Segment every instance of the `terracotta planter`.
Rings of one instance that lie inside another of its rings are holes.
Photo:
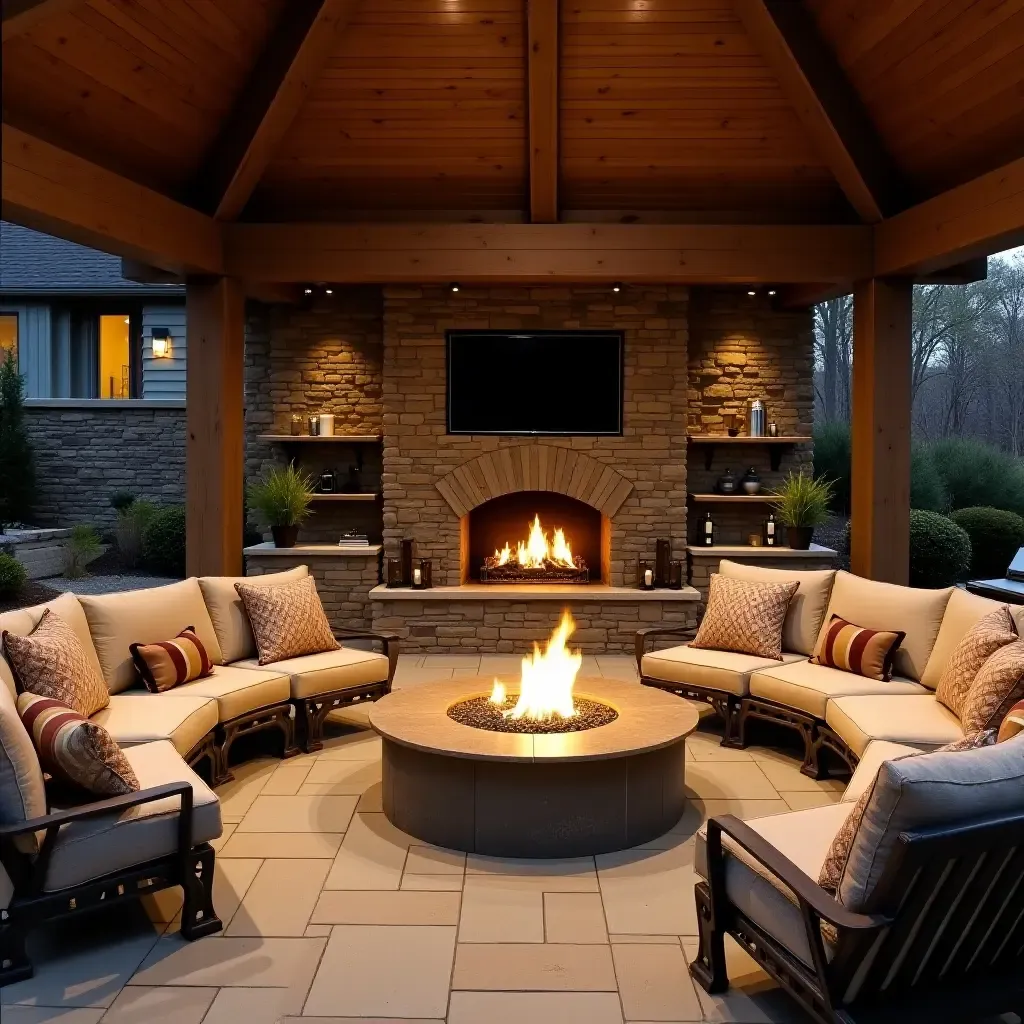
[[[786,530],[787,542],[790,548],[798,550],[808,550],[811,544],[813,533],[813,527],[803,527],[787,526]]]
[[[298,533],[298,525],[290,525],[288,526],[272,526],[271,529],[275,547],[280,548],[291,548],[296,545]]]

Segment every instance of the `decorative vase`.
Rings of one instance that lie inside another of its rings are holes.
[[[298,533],[298,525],[275,525],[271,527],[272,535],[275,547],[280,548],[291,548],[296,545]]]
[[[787,542],[790,548],[797,550],[808,550],[811,544],[813,533],[813,527],[807,527],[787,526],[786,530]]]
[[[761,481],[759,476],[756,471],[755,467],[751,466],[743,478],[742,483],[743,491],[749,495],[755,495],[759,493],[761,488]]]
[[[716,485],[718,492],[723,495],[732,495],[736,493],[737,487],[737,482],[735,476],[730,469],[726,469],[725,473],[720,476]]]

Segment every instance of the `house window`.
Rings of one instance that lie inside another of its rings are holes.
[[[123,313],[99,316],[98,359],[98,397],[102,399],[126,399],[132,396],[132,368],[131,317]]]
[[[18,348],[18,319],[17,314],[6,314],[0,314],[0,361],[5,359],[8,351],[13,352],[17,360]]]

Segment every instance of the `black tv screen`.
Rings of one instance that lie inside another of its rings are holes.
[[[447,332],[447,430],[453,434],[544,435],[621,435],[622,429],[623,381],[623,336],[621,332],[571,331],[518,332],[454,330]]]

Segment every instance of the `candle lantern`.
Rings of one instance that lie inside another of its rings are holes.
[[[638,560],[638,587],[643,590],[654,590],[654,585],[655,573],[653,563],[648,560]]]
[[[657,539],[656,545],[654,585],[658,587],[667,587],[669,582],[669,566],[671,554],[671,544],[669,539]]]
[[[401,559],[389,558],[387,561],[387,579],[386,584],[388,588],[397,588],[403,586],[404,582],[402,572],[402,563]]]
[[[674,560],[670,562],[668,587],[673,590],[681,590],[683,586],[683,580],[684,576],[683,567],[683,562],[680,560]]]
[[[431,560],[427,559],[420,559],[414,564],[413,575],[413,588],[418,590],[423,589],[429,589],[432,585]]]

